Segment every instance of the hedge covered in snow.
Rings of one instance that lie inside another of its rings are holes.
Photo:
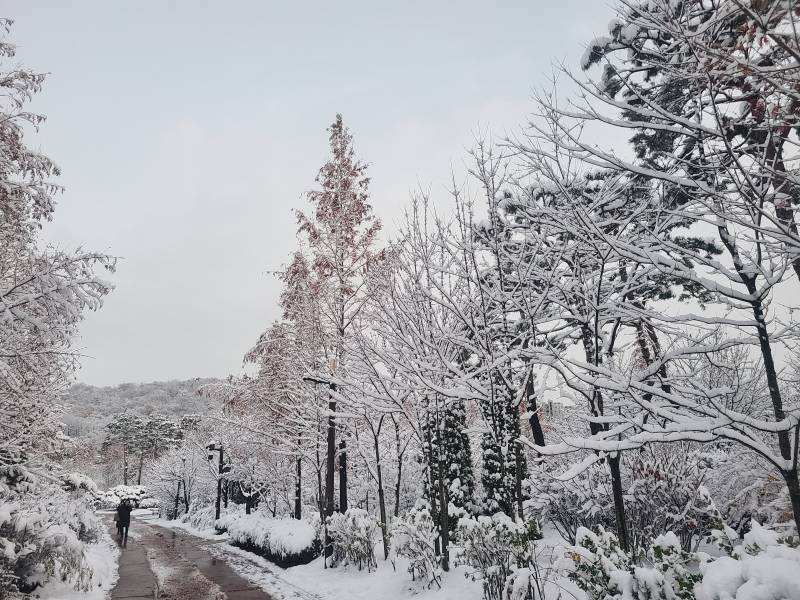
[[[288,567],[308,563],[319,555],[321,547],[317,529],[308,521],[285,518],[274,518],[258,512],[250,514],[224,514],[215,524],[217,531],[227,531],[232,544],[261,556],[282,567]]]
[[[135,507],[140,508],[156,508],[159,504],[151,495],[145,486],[139,485],[118,485],[106,491],[97,492],[97,502],[102,508],[113,509],[117,507],[123,500],[127,499],[132,501]]]

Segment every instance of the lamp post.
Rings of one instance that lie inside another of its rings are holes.
[[[224,472],[223,462],[224,458],[223,444],[217,444],[213,442],[206,447],[209,453],[208,456],[208,460],[212,461],[214,457],[213,452],[219,452],[217,483],[217,492],[215,506],[215,520],[220,519],[221,505],[222,481],[222,476]]]

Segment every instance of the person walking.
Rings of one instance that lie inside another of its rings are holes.
[[[122,543],[122,546],[126,546],[130,523],[131,513],[133,509],[132,505],[129,499],[125,498],[119,505],[116,510],[118,534]]]

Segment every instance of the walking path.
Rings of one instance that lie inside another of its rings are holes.
[[[111,595],[112,600],[254,600],[273,600],[267,594],[235,573],[225,562],[214,557],[205,548],[210,542],[182,532],[153,525],[137,518],[132,520],[127,547],[120,547],[119,580]],[[117,539],[116,532],[112,530],[112,536]]]

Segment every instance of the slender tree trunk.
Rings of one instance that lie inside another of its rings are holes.
[[[187,481],[183,480],[183,497],[185,508],[185,512],[189,512],[189,508],[191,500],[188,490],[187,485]]]
[[[335,420],[336,402],[333,395],[336,390],[336,385],[332,383],[330,385],[331,395],[329,396],[328,409],[329,410],[327,432],[327,455],[325,485],[325,557],[330,557],[332,554],[332,549],[330,537],[327,526],[327,519],[334,514],[334,474],[336,449],[335,434]]]
[[[296,460],[296,477],[295,488],[294,511],[294,515],[295,519],[300,520],[302,517],[302,462],[300,457],[298,456]]]
[[[608,458],[608,462],[612,477],[612,488],[614,503],[617,528],[617,533],[622,549],[626,551],[630,551],[630,544],[628,534],[624,504],[624,498],[621,480],[620,465],[621,453],[617,452],[614,456]]]
[[[447,487],[445,481],[445,466],[440,454],[438,465],[438,472],[440,504],[441,508],[440,513],[441,556],[441,565],[444,572],[449,571],[449,518],[448,509],[449,503]]]
[[[222,480],[224,466],[223,459],[223,449],[221,445],[219,448],[219,458],[217,478],[217,492],[215,504],[215,520],[219,520],[221,513]]]
[[[380,431],[380,427],[377,433],[373,435],[377,477],[379,509],[381,524],[382,537],[384,552],[384,560],[388,559],[389,553],[389,540],[385,498],[382,475],[382,470],[380,450],[378,437]]]
[[[140,453],[140,458],[138,467],[137,484],[137,485],[141,485],[141,481],[143,468],[144,455],[144,451],[143,451],[141,452]]]
[[[796,467],[795,469],[783,471],[783,475],[786,482],[792,507],[794,517],[797,530],[800,531],[800,523],[797,516],[800,515],[800,482],[798,479],[798,472]]]
[[[339,443],[339,508],[340,512],[344,513],[348,510],[347,459],[346,442],[343,435]]]
[[[612,488],[618,538],[622,549],[626,551],[630,550],[628,536],[620,467],[621,457],[621,452],[616,452],[613,457],[607,458],[612,480]],[[595,342],[596,336],[587,324],[582,324],[582,338],[587,362],[599,366],[601,359],[596,351]],[[590,403],[590,411],[593,416],[603,416],[604,404],[601,391],[595,387],[592,392],[592,399]],[[594,435],[608,426],[592,422],[590,426],[590,433]]]
[[[403,458],[404,452],[401,448],[401,443],[399,425],[393,414],[391,417],[395,428],[395,436],[397,460],[397,474],[395,490],[394,511],[394,516],[398,517],[399,515],[401,490]]]
[[[436,473],[438,470],[438,461],[435,460],[432,443],[430,427],[426,425],[424,434],[427,441],[427,449],[425,460],[428,467],[428,487],[430,491],[430,495],[429,500],[431,508],[431,515],[435,522],[441,525],[440,516],[437,507],[437,493],[438,489],[436,485]],[[441,556],[441,534],[434,539],[435,553],[437,556]]]
[[[525,384],[525,390],[526,406],[529,417],[528,418],[534,443],[539,446],[545,446],[545,439],[543,430],[540,419],[534,381],[534,374],[529,369]]]
[[[178,515],[178,510],[180,495],[181,486],[181,482],[179,479],[174,502],[174,506],[173,519],[177,519]]]
[[[123,481],[124,485],[128,486],[128,467],[127,452],[127,448],[123,448]]]
[[[523,453],[520,443],[516,442],[515,445],[515,459],[516,463],[515,474],[515,493],[517,501],[517,511],[520,522],[524,521],[523,491],[522,489],[523,471],[525,467],[525,462],[523,459]]]
[[[759,300],[753,303],[753,312],[757,326],[757,330],[763,363],[773,408],[774,419],[779,422],[784,420],[786,416],[783,404],[779,381],[773,355],[763,307]],[[798,448],[792,448],[792,440],[789,430],[777,431],[778,445],[782,458],[793,467],[781,470],[786,483],[792,505],[794,519],[797,530],[800,531],[800,486],[798,482],[797,455]],[[753,281],[751,294],[755,295],[756,291]],[[748,290],[752,287],[748,284]]]

